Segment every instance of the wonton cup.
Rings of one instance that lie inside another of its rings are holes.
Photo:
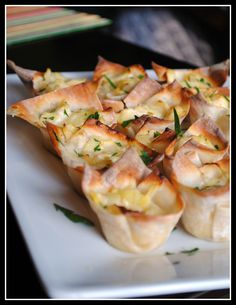
[[[47,130],[54,148],[62,159],[63,162],[66,166],[70,177],[74,186],[79,193],[81,193],[81,180],[86,163],[93,167],[100,170],[110,167],[115,162],[120,159],[126,150],[131,146],[135,148],[140,155],[144,151],[151,158],[153,152],[142,144],[134,140],[129,139],[121,133],[108,127],[97,120],[93,119],[88,119],[80,129],[65,136],[64,127],[60,127],[49,123],[47,125]]]
[[[210,163],[195,164],[189,159],[187,154],[183,151],[179,151],[174,158],[172,168],[171,180],[175,187],[180,192],[185,204],[185,209],[181,219],[181,221],[186,231],[198,238],[218,242],[229,241],[230,208],[229,185],[229,158],[223,159],[217,162],[209,164]]]
[[[227,140],[229,140],[229,132],[230,118],[229,120],[230,112],[230,108],[229,89],[225,87],[220,87],[218,88],[211,88],[201,91],[201,93],[191,97],[189,116],[190,122],[193,123],[198,119],[204,115],[210,117],[223,132]]]
[[[94,113],[97,111],[102,111],[103,108],[96,94],[97,84],[91,81],[87,82],[70,87],[56,90],[55,91],[28,99],[20,101],[10,106],[7,111],[8,115],[16,116],[28,122],[38,128],[39,128],[43,136],[45,146],[51,151],[53,151],[46,129],[47,122],[52,122],[56,125],[61,126],[67,121],[70,120],[73,128],[76,128],[82,125],[89,115]],[[111,112],[107,115],[112,116]]]
[[[183,135],[178,137],[171,142],[165,151],[165,157],[163,161],[163,165],[165,174],[170,178],[172,171],[172,164],[176,154],[180,150],[185,152],[189,154],[194,162],[201,163],[211,163],[216,162],[228,156],[229,152],[229,146],[227,141],[222,132],[215,124],[210,118],[204,117],[199,119],[193,124],[189,128]]]
[[[230,64],[228,59],[222,62],[208,67],[204,67],[196,69],[190,69],[176,70],[167,68],[152,62],[152,66],[158,77],[158,81],[164,82],[171,83],[176,79],[183,87],[187,88],[191,91],[195,88],[194,92],[198,92],[205,88],[214,87],[219,87],[223,85],[227,79],[229,72]]]
[[[96,65],[95,70],[93,76],[93,80],[98,82],[98,87],[97,92],[102,104],[110,103],[114,103],[114,105],[120,105],[119,108],[123,104],[123,100],[129,93],[146,75],[145,69],[139,64],[126,67],[122,65],[109,61],[99,56],[98,64]]]
[[[162,245],[168,238],[183,212],[184,205],[180,197],[171,184],[164,176],[161,176],[147,168],[137,153],[135,149],[131,148],[125,152],[121,159],[115,163],[108,169],[102,172],[96,170],[90,166],[86,165],[82,183],[82,187],[91,207],[98,217],[104,234],[108,242],[113,246],[123,251],[138,253],[149,251]]]
[[[181,123],[188,114],[190,107],[190,101],[189,94],[186,89],[181,87],[177,82],[173,82],[167,86],[162,88],[156,93],[150,97],[145,101],[137,97],[136,100],[132,99],[132,103],[134,107],[124,109],[124,110],[117,114],[117,128],[127,135],[131,137],[135,137],[135,132],[139,132],[136,125],[136,120],[140,123],[140,117],[144,118],[144,116],[149,117],[154,117],[162,120],[169,121],[174,123],[174,107],[178,115],[180,121]],[[141,128],[143,124],[137,124]]]
[[[29,91],[32,96],[35,96],[47,93],[55,90],[60,89],[78,84],[86,81],[86,78],[76,79],[71,79],[67,78],[58,72],[52,72],[49,68],[44,72],[26,69],[16,65],[13,61],[7,60],[8,65],[18,76]]]

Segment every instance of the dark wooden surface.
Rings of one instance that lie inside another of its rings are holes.
[[[101,30],[83,33],[73,34],[68,36],[34,42],[16,46],[7,49],[7,58],[14,60],[17,64],[29,69],[44,70],[48,67],[55,71],[80,71],[93,70],[96,64],[98,54],[112,61],[115,61],[125,65],[140,63],[146,68],[151,68],[150,64],[152,60],[157,62],[162,65],[174,68],[192,68],[187,64],[165,56],[117,39],[108,35]],[[7,298],[30,298],[35,299],[44,298],[48,298],[33,264],[26,245],[9,202],[7,200]],[[160,296],[156,298],[197,298],[201,297],[210,298],[227,298],[229,295],[229,289],[208,292],[177,294],[168,296]],[[7,73],[13,73],[9,69]],[[150,298],[155,298],[155,296],[150,296]]]

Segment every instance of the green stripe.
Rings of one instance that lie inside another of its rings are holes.
[[[70,10],[62,10],[62,11],[47,13],[38,16],[30,17],[14,20],[7,21],[7,26],[8,28],[12,26],[21,25],[35,22],[40,21],[41,21],[58,17],[70,15],[74,14],[77,12]]]
[[[109,19],[104,18],[90,24],[83,25],[79,25],[75,26],[76,25],[71,25],[68,27],[58,28],[49,32],[39,32],[31,33],[30,35],[26,36],[25,35],[7,39],[7,44],[8,46],[25,42],[46,38],[63,35],[70,33],[84,31],[89,29],[93,29],[107,25],[109,25],[113,22]]]

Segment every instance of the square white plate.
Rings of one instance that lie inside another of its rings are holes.
[[[194,291],[228,288],[230,284],[229,273],[229,243],[215,243],[200,240],[186,233],[179,227],[172,233],[167,243],[157,250],[144,254],[131,254],[122,252],[109,245],[96,227],[90,227],[83,224],[70,222],[60,211],[55,210],[53,203],[61,205],[94,220],[94,216],[88,207],[87,201],[79,196],[73,189],[63,165],[60,160],[45,150],[42,144],[40,132],[29,124],[20,119],[8,117],[7,124],[7,189],[11,204],[26,242],[34,263],[47,293],[52,298],[77,298],[81,299],[102,298],[118,298],[160,295]],[[7,75],[7,106],[19,100],[30,97],[16,75]],[[81,73],[63,73],[69,77],[82,76],[91,77],[91,72]],[[190,256],[179,251],[192,249],[196,247],[200,248],[195,254]],[[172,255],[165,255],[166,251],[176,253]]]

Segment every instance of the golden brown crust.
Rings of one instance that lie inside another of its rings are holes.
[[[33,80],[36,75],[42,75],[43,73],[38,71],[27,69],[21,67],[16,65],[12,60],[7,60],[7,64],[9,68],[10,68],[15,72],[32,95],[36,95],[36,92],[34,91],[33,84]]]
[[[149,98],[159,91],[160,91],[161,87],[161,86],[157,81],[153,80],[148,77],[145,77],[144,79],[140,81],[130,93],[125,97],[124,102],[126,105],[126,107],[131,108],[136,106],[144,102]]]
[[[182,151],[179,151],[176,155],[173,161],[173,171],[171,175],[172,182],[177,190],[179,190],[186,205],[184,212],[181,219],[185,229],[191,234],[199,238],[215,241],[225,241],[229,240],[229,184],[228,180],[229,174],[229,159],[225,159],[215,163],[209,164],[203,164],[202,166],[198,167],[192,163]],[[219,174],[222,175],[218,177]]]
[[[149,251],[159,246],[165,242],[183,212],[183,202],[170,183],[165,177],[158,176],[149,170],[142,161],[135,150],[129,149],[120,160],[113,164],[111,168],[102,173],[100,173],[88,166],[85,167],[85,172],[82,183],[83,190],[90,203],[91,207],[99,218],[104,235],[110,244],[123,251],[138,253]],[[144,194],[150,191],[150,199],[157,203],[156,209],[163,212],[151,214],[129,208],[125,208],[121,202],[112,202],[105,208],[97,201],[96,196],[105,196],[114,190],[116,191],[129,190],[130,186],[134,190],[138,188]]]
[[[152,62],[152,66],[158,77],[158,80],[169,83],[176,79],[179,81],[183,79],[183,77],[190,73],[192,74],[201,75],[208,81],[211,83],[212,87],[216,87],[221,86],[224,84],[227,79],[229,72],[230,67],[229,66],[229,61],[228,59],[220,63],[207,67],[203,67],[196,69],[182,70],[176,70],[167,68]],[[171,78],[169,77],[170,75],[171,73]]]
[[[88,81],[74,86],[56,90],[36,97],[20,101],[14,104],[9,107],[7,113],[13,116],[17,116],[27,121],[31,124],[37,127],[43,127],[39,119],[40,115],[45,112],[54,110],[55,108],[63,102],[66,101],[72,111],[75,111],[81,109],[92,109],[101,110],[103,109],[99,99],[98,98],[96,93],[97,87],[97,82]]]
[[[95,68],[95,70],[93,76],[93,80],[95,81],[99,80],[102,76],[108,72],[112,74],[117,74],[126,72],[127,68],[124,66],[120,64],[109,61],[100,56],[98,56],[98,62]]]

